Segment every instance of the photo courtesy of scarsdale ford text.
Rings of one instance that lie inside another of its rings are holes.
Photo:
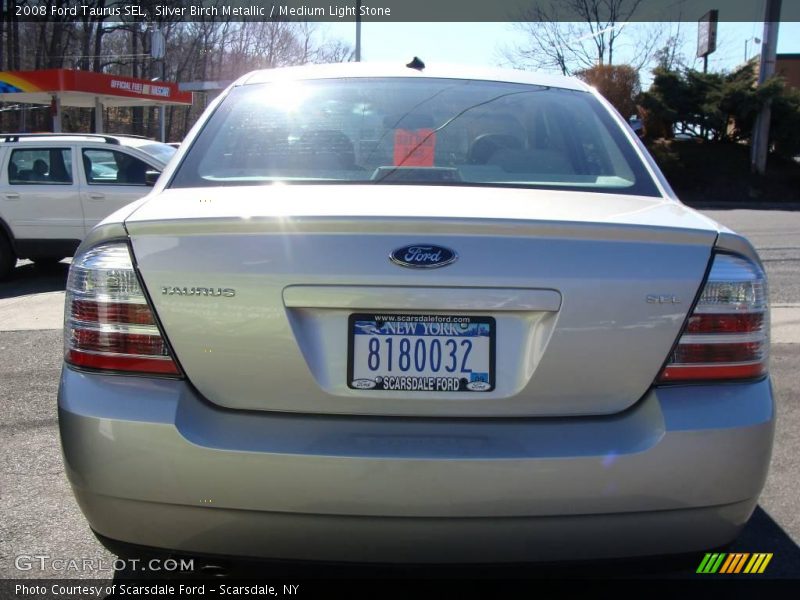
[[[137,598],[142,597],[199,597],[203,596],[218,597],[237,597],[241,596],[260,597],[273,597],[296,596],[300,594],[300,584],[217,584],[207,584],[155,583],[151,584],[131,583],[56,583],[48,582],[31,584],[17,583],[10,590],[15,598],[54,598],[63,599],[121,597]]]

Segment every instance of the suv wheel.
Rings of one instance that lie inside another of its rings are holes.
[[[16,257],[9,241],[4,233],[0,232],[0,280],[4,279],[9,275],[16,264],[17,257]]]

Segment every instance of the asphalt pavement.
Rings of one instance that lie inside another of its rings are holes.
[[[115,572],[63,568],[40,571],[36,561],[23,558],[44,555],[58,559],[92,559],[95,566],[108,566],[115,558],[96,541],[77,507],[66,480],[58,439],[56,397],[62,354],[63,293],[68,265],[64,262],[46,271],[21,261],[12,280],[0,284],[0,404],[4,416],[0,425],[0,578],[113,578]],[[759,251],[768,273],[773,320],[772,372],[779,414],[771,468],[756,514],[729,551],[775,553],[767,573],[774,577],[800,577],[800,500],[796,492],[800,487],[800,306],[800,212],[724,210],[703,212],[749,237]],[[616,561],[611,572],[606,565],[583,564],[579,571],[587,575],[596,570],[606,574],[680,577],[693,575],[699,557],[694,556],[665,561]],[[230,575],[331,575],[321,567],[273,565],[265,572],[264,565],[239,562],[222,565]],[[522,578],[535,572],[529,566],[469,568],[461,574]],[[344,575],[394,576],[410,573],[399,568],[351,567]],[[553,573],[550,567],[541,567],[539,573]],[[457,568],[445,573],[459,575]],[[338,566],[335,574],[344,574]]]

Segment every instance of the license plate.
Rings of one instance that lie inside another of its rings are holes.
[[[349,320],[348,385],[351,389],[422,392],[486,392],[494,389],[495,335],[495,321],[493,317],[453,315],[383,314],[351,314]]]

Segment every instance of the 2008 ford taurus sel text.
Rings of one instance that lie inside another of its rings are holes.
[[[754,510],[770,461],[775,416],[767,368],[769,316],[765,272],[748,241],[681,204],[627,123],[594,91],[576,80],[508,71],[353,64],[281,69],[247,74],[220,96],[195,126],[150,195],[107,218],[82,243],[70,270],[66,303],[65,360],[59,394],[60,427],[69,480],[92,529],[107,541],[195,553],[299,559],[405,562],[486,562],[646,555],[716,548],[734,539]]]

